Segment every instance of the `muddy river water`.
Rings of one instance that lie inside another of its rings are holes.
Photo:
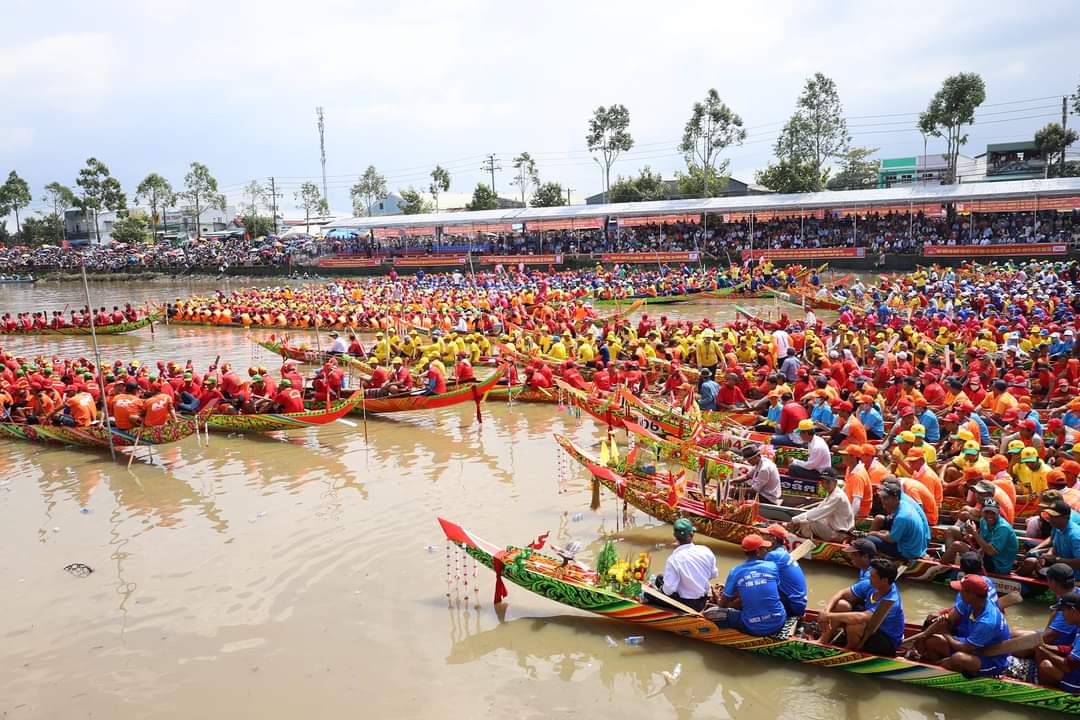
[[[557,544],[580,540],[588,563],[617,524],[620,555],[649,550],[658,569],[673,546],[669,528],[633,512],[626,528],[613,496],[604,493],[600,510],[589,509],[590,489],[583,470],[563,459],[551,434],[563,432],[590,449],[604,436],[593,422],[552,405],[487,403],[478,425],[471,404],[425,414],[373,417],[364,429],[341,424],[262,436],[211,435],[208,448],[191,439],[137,457],[130,470],[104,456],[0,440],[0,718],[392,718],[499,717],[532,718],[903,718],[1033,717],[1008,706],[730,651],[655,632],[637,647],[622,642],[638,630],[571,610],[511,585],[506,608],[492,607],[493,575],[482,568],[476,582],[448,584],[446,551],[435,516],[448,517],[497,544],[523,543],[548,530]],[[238,331],[161,326],[101,341],[102,359],[188,360],[203,369],[218,355],[239,367],[281,364]],[[81,306],[81,285],[40,283],[37,287],[0,286],[0,312]],[[91,288],[97,305],[163,299],[219,287],[208,283],[102,283]],[[0,344],[17,354],[90,354],[89,338],[4,338]],[[850,570],[805,562],[813,607],[852,579]],[[952,603],[950,591],[908,582],[901,587],[909,619]],[[671,310],[680,316],[731,318],[732,303],[691,304]],[[1041,627],[1047,612],[1027,604],[1009,611],[1017,627]],[[737,548],[705,540],[719,557],[722,575],[741,559]],[[682,664],[680,681],[666,687],[660,672]],[[94,569],[85,579],[63,571],[72,562]],[[767,313],[774,302],[748,303]]]

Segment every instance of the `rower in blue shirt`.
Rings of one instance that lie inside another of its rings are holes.
[[[905,621],[900,595],[896,586],[897,566],[886,558],[875,558],[870,563],[869,577],[839,591],[831,597],[818,617],[823,642],[831,640],[834,631],[843,627],[846,638],[846,647],[850,649],[859,648],[866,652],[889,657],[894,656],[903,639]],[[877,631],[864,639],[868,624],[879,605],[886,599],[893,603]],[[860,604],[864,609],[857,611],[845,610]]]
[[[805,576],[797,561],[793,559],[785,546],[789,534],[782,525],[772,524],[767,529],[767,540],[772,540],[773,548],[765,555],[765,560],[776,564],[779,574],[778,589],[781,601],[789,618],[801,618],[806,611],[807,603],[807,586]]]
[[[884,436],[884,421],[879,410],[864,396],[860,401],[859,412],[858,417],[866,429],[868,438],[873,439],[882,439]]]
[[[1080,693],[1080,633],[1071,642],[1052,645],[1044,643],[1036,649],[1036,658],[1038,662],[1038,678],[1040,683],[1050,686],[1056,686],[1063,690],[1073,693]],[[1080,593],[1074,590],[1061,597],[1056,606],[1066,622],[1074,626],[1080,625]]]
[[[719,607],[708,610],[704,615],[720,627],[729,627],[751,635],[762,636],[774,634],[784,626],[787,615],[779,593],[779,571],[775,563],[764,559],[770,544],[758,534],[752,533],[743,538],[740,545],[747,557],[746,561],[731,569],[724,584],[720,599]]]
[[[1006,619],[996,603],[988,600],[990,584],[980,575],[971,574],[951,583],[952,588],[960,591],[960,599],[947,615],[931,624],[927,629],[928,637],[916,642],[916,648],[925,662],[938,663],[944,668],[960,672],[969,677],[996,677],[1004,671],[1008,663],[1009,654],[984,655],[987,649],[1010,638],[1011,634]],[[964,635],[956,629],[962,627]]]
[[[925,441],[931,444],[936,444],[940,439],[940,430],[939,421],[936,415],[928,408],[924,408],[923,412],[917,416],[915,424],[920,425],[924,428],[924,437]],[[916,409],[918,409],[919,402],[916,402]],[[915,436],[920,436],[917,431]]]
[[[875,517],[871,524],[871,530],[866,536],[876,545],[878,553],[892,557],[912,560],[925,556],[930,537],[929,524],[921,508],[903,492],[900,485],[895,478],[888,477],[883,480],[878,494],[886,514]]]

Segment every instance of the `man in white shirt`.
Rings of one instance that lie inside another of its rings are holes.
[[[821,472],[832,467],[831,451],[826,441],[815,433],[813,420],[804,419],[799,422],[797,431],[801,439],[806,446],[808,455],[806,460],[795,460],[790,463],[788,471],[791,476],[797,478],[815,480],[821,476]]]
[[[793,531],[803,537],[816,538],[832,542],[839,542],[845,540],[846,534],[854,525],[854,517],[851,504],[844,490],[843,480],[838,478],[833,471],[830,469],[821,474],[825,482],[826,496],[819,504],[809,510],[794,517],[791,522]]]
[[[735,478],[734,482],[747,484],[752,491],[763,501],[772,504],[779,504],[781,497],[781,483],[778,469],[773,460],[763,455],[760,446],[756,444],[743,448],[742,455],[745,461],[753,467],[743,468]]]
[[[338,332],[333,331],[328,334],[333,339],[329,349],[327,354],[336,355],[346,354],[348,346],[343,338],[341,338]]]
[[[652,583],[667,596],[682,604],[699,611],[704,609],[711,590],[710,581],[718,576],[716,559],[712,551],[705,547],[693,543],[695,528],[687,518],[679,518],[674,524],[674,535],[678,545],[667,559],[663,575],[655,577]],[[646,595],[646,603],[669,607],[662,598]]]

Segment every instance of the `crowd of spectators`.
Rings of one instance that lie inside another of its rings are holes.
[[[873,253],[918,254],[924,245],[986,245],[1015,243],[1080,242],[1080,213],[1048,211],[1035,216],[1031,213],[961,214],[951,218],[904,212],[860,215],[857,219],[827,213],[824,217],[780,218],[754,222],[752,243],[750,221],[726,222],[711,216],[707,226],[696,223],[639,226],[609,231],[585,230],[532,233],[485,233],[475,238],[444,234],[436,245],[433,237],[412,237],[370,238],[364,235],[345,240],[342,250],[372,257],[422,253],[471,251],[478,254],[539,254],[548,253],[581,254],[616,252],[684,251],[701,250],[718,257],[748,249],[785,248],[864,247]]]
[[[438,253],[517,254],[585,254],[610,252],[703,251],[717,257],[735,257],[741,249],[863,247],[876,254],[920,254],[924,245],[990,245],[1012,243],[1064,242],[1074,244],[1080,241],[1080,212],[1049,211],[1038,213],[959,214],[951,217],[908,213],[864,214],[855,219],[828,213],[822,217],[782,218],[754,221],[725,222],[710,216],[707,226],[695,223],[638,226],[613,230],[587,230],[534,233],[482,233],[478,235],[443,235],[437,243],[433,237],[372,237],[335,231],[325,238],[273,239],[201,239],[177,245],[163,243],[135,246],[116,244],[83,248],[39,247],[0,248],[0,273],[76,269],[84,262],[91,271],[112,272],[128,269],[175,272],[224,272],[237,267],[306,265],[327,254],[354,254],[375,257]]]
[[[307,238],[271,239],[203,238],[175,245],[163,242],[137,245],[114,243],[101,246],[66,247],[51,245],[36,247],[17,246],[9,247],[0,246],[0,273],[21,274],[54,271],[74,271],[84,264],[89,272],[158,271],[173,273],[188,272],[221,273],[236,267],[279,266],[301,265],[327,253],[344,251],[338,241]]]

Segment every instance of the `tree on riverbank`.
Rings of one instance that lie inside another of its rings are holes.
[[[28,183],[18,175],[16,171],[12,170],[4,184],[0,186],[0,218],[12,212],[15,216],[17,232],[21,231],[20,217],[19,213],[20,209],[28,206],[32,199]]]
[[[150,172],[139,184],[136,189],[136,198],[150,205],[151,212],[150,222],[151,230],[155,230],[159,223],[163,226],[163,230],[167,229],[165,225],[164,213],[166,208],[174,205],[176,200],[176,194],[168,180],[155,172]]]
[[[185,191],[179,194],[193,205],[189,214],[193,217],[195,226],[196,238],[201,238],[201,216],[204,209],[213,208],[224,210],[226,202],[225,196],[219,193],[217,180],[211,175],[207,166],[198,162],[192,162],[189,171],[185,177]]]
[[[118,211],[126,208],[126,197],[118,180],[112,176],[107,166],[98,159],[91,157],[86,162],[86,166],[79,171],[76,184],[81,189],[75,204],[85,215],[91,215],[93,219],[94,235],[95,242],[100,245],[101,239],[98,217],[101,211]]]

